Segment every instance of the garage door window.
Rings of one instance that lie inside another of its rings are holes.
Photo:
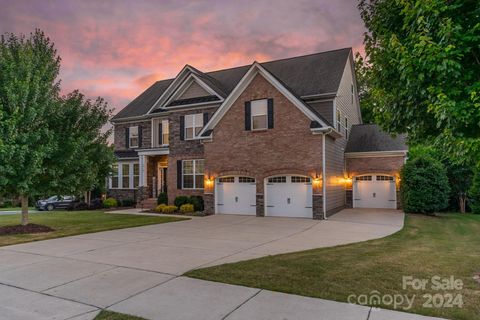
[[[358,176],[360,177],[356,177],[355,180],[358,181],[372,181],[372,176]]]
[[[291,178],[291,182],[294,183],[308,183],[310,182],[310,178],[301,176],[292,176]]]
[[[376,180],[379,181],[393,181],[393,177],[392,176],[378,175],[377,177],[376,175]]]
[[[239,183],[255,183],[255,179],[250,177],[239,177]]]
[[[223,178],[219,178],[219,182],[222,183],[234,183],[234,177],[221,177]]]
[[[277,177],[273,177],[268,179],[268,182],[271,183],[286,183],[286,176],[279,176]]]

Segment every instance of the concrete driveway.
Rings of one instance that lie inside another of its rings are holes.
[[[250,305],[258,299],[274,299],[276,303],[280,303],[284,296],[257,289],[226,285],[179,277],[183,273],[192,269],[286,252],[357,242],[386,236],[401,229],[403,225],[403,213],[392,210],[369,210],[347,209],[324,221],[283,218],[261,218],[245,216],[218,215],[178,222],[103,232],[10,246],[0,248],[0,319],[67,319],[81,315],[83,319],[91,319],[99,308],[108,308],[153,319],[224,319],[227,315],[233,319],[240,319],[237,308],[249,301]],[[332,319],[368,319],[359,316],[361,306],[341,307]],[[302,299],[309,298],[286,295]]]

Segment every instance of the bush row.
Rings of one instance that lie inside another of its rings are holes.
[[[174,206],[181,209],[182,206],[188,204],[192,206],[193,206],[193,208],[192,212],[195,211],[203,211],[204,209],[204,201],[202,196],[179,196],[175,198],[174,202]],[[158,196],[157,200],[157,204],[160,205],[168,205],[168,197],[166,193],[162,193]]]

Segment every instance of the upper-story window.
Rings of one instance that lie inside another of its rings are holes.
[[[354,102],[354,87],[352,83],[351,85],[351,102],[352,106]]]
[[[267,99],[263,99],[261,100],[257,100],[251,101],[251,126],[252,130],[260,130],[267,129],[268,127],[268,101]]]
[[[159,147],[168,146],[169,144],[169,120],[167,119],[155,118],[153,119],[152,120],[152,147],[155,148]]]
[[[341,112],[338,108],[336,111],[336,128],[339,133],[341,131],[342,123],[342,117]]]
[[[203,127],[203,113],[198,113],[200,114],[190,114],[185,116],[185,139],[193,139],[198,136],[198,134],[201,130]]]
[[[139,127],[137,126],[133,126],[129,128],[129,147],[132,148],[138,148],[139,146]]]
[[[344,119],[345,129],[345,138],[349,139],[348,138],[348,129],[349,131],[348,127],[349,129],[348,124],[348,119],[345,115]]]
[[[169,121],[167,120],[162,120],[161,124],[162,130],[161,141],[162,145],[169,145]]]

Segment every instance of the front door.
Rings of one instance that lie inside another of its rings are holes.
[[[166,176],[167,168],[165,167],[157,166],[157,187],[158,193],[162,193],[166,192]]]

